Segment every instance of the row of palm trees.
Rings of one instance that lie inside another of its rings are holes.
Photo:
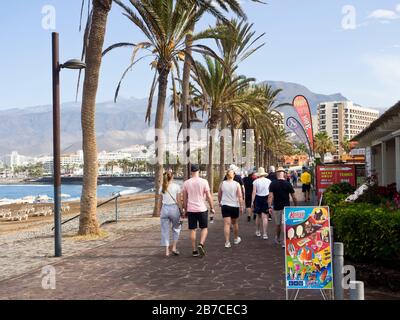
[[[154,71],[153,82],[150,88],[146,121],[151,122],[153,98],[158,90],[154,125],[155,129],[156,157],[162,159],[164,152],[164,145],[157,131],[163,129],[165,108],[169,86],[172,86],[172,104],[176,117],[180,113],[183,120],[186,116],[186,112],[201,111],[207,118],[207,126],[210,131],[244,129],[255,129],[256,165],[264,164],[285,151],[287,145],[286,134],[279,124],[284,122],[275,102],[280,90],[272,90],[270,86],[256,85],[255,79],[238,74],[238,66],[265,44],[259,42],[264,34],[256,35],[252,24],[248,23],[238,0],[125,0],[92,0],[92,6],[85,31],[83,54],[87,65],[83,84],[82,117],[84,168],[83,189],[81,199],[80,234],[98,234],[99,228],[96,217],[96,209],[97,159],[97,151],[95,129],[95,101],[99,78],[99,71],[103,56],[116,48],[132,48],[132,56],[129,64],[122,76],[115,93],[116,100],[123,80],[135,64],[146,58],[151,58],[151,67]],[[143,35],[143,41],[117,43],[103,50],[107,19],[113,3],[122,8],[122,13]],[[207,175],[211,187],[213,184],[215,171],[213,157],[215,146],[215,138],[210,134],[209,141],[209,160]],[[212,14],[217,20],[215,25],[195,34],[197,21],[206,13]],[[159,210],[157,196],[160,187],[163,169],[163,165],[160,160],[155,166],[155,188],[156,192],[155,215]],[[223,146],[225,142],[222,136],[220,142],[220,163],[224,163]],[[205,39],[215,40],[217,51],[204,44]],[[229,11],[238,17],[229,20],[225,17]],[[221,178],[224,168],[221,164],[219,175]],[[183,62],[183,74],[180,70]]]
[[[106,171],[110,171],[114,174],[114,167],[118,167],[122,169],[123,173],[127,173],[133,171],[139,172],[140,171],[147,171],[147,170],[152,167],[144,160],[131,160],[126,158],[126,159],[113,160],[106,163],[104,167]]]

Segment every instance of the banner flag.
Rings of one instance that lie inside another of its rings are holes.
[[[303,144],[305,145],[309,152],[308,152],[311,157],[312,153],[312,152],[309,141],[303,127],[299,121],[296,118],[292,117],[288,117],[286,121],[286,124],[289,129],[293,131]]]
[[[311,149],[314,150],[313,131],[311,113],[310,107],[308,102],[306,98],[301,95],[297,95],[294,99],[292,104],[296,111],[300,119],[304,129],[307,135]]]

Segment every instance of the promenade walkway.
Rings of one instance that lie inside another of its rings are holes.
[[[284,248],[273,243],[274,233],[274,225],[271,221],[269,228],[270,240],[263,240],[255,236],[255,226],[252,220],[249,224],[243,215],[240,220],[240,235],[243,242],[228,249],[224,248],[223,225],[222,219],[218,211],[214,225],[210,223],[209,236],[206,244],[207,254],[204,258],[192,257],[188,230],[186,223],[179,243],[180,256],[164,257],[164,250],[159,245],[160,238],[159,227],[155,227],[129,234],[118,239],[100,246],[60,260],[53,264],[56,272],[56,289],[43,289],[41,269],[30,271],[16,278],[0,281],[0,299],[166,299],[170,300],[181,299],[220,299],[224,300],[239,299],[285,299],[284,278]],[[299,299],[322,299],[318,291],[301,292]]]

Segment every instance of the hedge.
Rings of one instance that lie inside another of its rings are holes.
[[[344,243],[345,255],[355,261],[368,261],[375,260],[388,262],[391,261],[396,265],[400,265],[400,210],[394,211],[390,211],[385,208],[366,203],[342,203],[336,204],[331,219],[335,229],[335,238]]]

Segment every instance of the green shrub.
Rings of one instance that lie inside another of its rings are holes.
[[[323,198],[324,204],[328,206],[333,210],[339,204],[345,200],[348,196],[347,194],[330,192],[325,192]]]
[[[376,260],[386,262],[390,261],[397,265],[400,263],[400,211],[389,211],[384,208],[365,203],[343,203],[336,206],[331,219],[335,229],[335,236],[337,240],[343,242],[346,256],[355,261],[369,261]]]
[[[330,186],[326,189],[326,192],[328,192],[344,194],[350,195],[351,194],[355,191],[355,188],[350,184],[346,182],[341,182],[343,183],[334,184]]]

